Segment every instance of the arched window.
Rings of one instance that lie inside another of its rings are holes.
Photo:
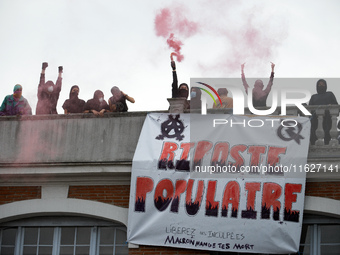
[[[79,217],[38,217],[10,222],[2,223],[0,229],[0,254],[5,255],[40,255],[44,254],[61,255],[103,255],[128,254],[128,246],[126,240],[126,227],[122,225],[111,222],[94,219]]]
[[[280,255],[340,255],[340,218],[335,218],[309,214],[305,213],[304,216],[299,251],[298,253],[284,254],[277,254]],[[210,255],[241,255],[245,253],[231,252],[211,252]],[[254,253],[251,255],[267,255],[264,253]]]

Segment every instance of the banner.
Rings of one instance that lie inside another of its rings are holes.
[[[128,225],[128,241],[135,244],[217,251],[260,253],[290,253],[298,250],[302,225],[305,184],[305,171],[309,142],[310,122],[308,118],[291,116],[290,118],[279,116],[275,117],[241,116],[218,114],[201,115],[197,114],[179,114],[153,113],[147,115],[134,156],[132,169]]]

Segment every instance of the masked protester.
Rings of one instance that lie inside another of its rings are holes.
[[[102,91],[100,90],[96,90],[94,93],[94,94],[93,98],[87,101],[84,107],[84,112],[87,113],[92,113],[97,116],[103,116],[105,112],[106,112],[110,110],[109,106],[105,100],[104,99],[104,95]]]
[[[190,109],[195,109],[200,110],[201,108],[201,103],[202,105],[201,98],[201,90],[197,87],[193,87],[191,88],[190,97]]]
[[[172,92],[172,98],[183,98],[187,99],[189,94],[189,88],[187,84],[182,82],[178,88],[178,82],[176,70],[176,66],[175,61],[172,60],[171,63],[172,71],[173,75]],[[190,109],[190,104],[187,102],[185,109]]]
[[[65,101],[62,107],[63,107],[64,111],[65,114],[74,113],[83,113],[85,104],[85,101],[81,99],[78,98],[79,92],[79,88],[77,85],[73,85],[70,90],[69,99],[65,100]]]
[[[30,106],[28,102],[22,95],[22,87],[20,84],[16,84],[18,85],[15,85],[13,90],[13,94],[5,97],[0,108],[0,116],[21,115],[32,115],[32,111]]]
[[[60,93],[62,84],[62,77],[63,67],[59,65],[58,70],[59,74],[55,85],[50,79],[49,81],[45,82],[45,71],[48,66],[48,62],[44,62],[43,64],[42,62],[42,68],[39,85],[38,88],[38,102],[36,108],[36,113],[37,115],[46,114],[58,114],[56,108]]]
[[[262,80],[256,80],[252,91],[252,95],[253,105],[255,108],[258,107],[265,107],[267,98],[271,90],[271,88],[273,84],[274,74],[274,70],[275,64],[271,62],[271,67],[272,71],[271,72],[270,79],[266,88],[264,90],[264,85]],[[241,76],[244,88],[245,88],[246,94],[248,94],[248,90],[249,86],[246,81],[244,73],[244,65],[246,64],[242,64],[241,67]]]
[[[126,103],[126,99],[127,100],[132,103],[136,102],[135,101],[134,98],[131,97],[126,94],[119,89],[119,88],[115,86],[111,88],[112,97],[110,97],[109,102],[110,111],[113,112],[126,112],[128,111],[128,107]]]
[[[319,81],[318,79],[316,86],[317,94],[312,95],[310,101],[309,100],[309,105],[338,105],[338,103],[335,96],[332,92],[328,91],[327,90],[327,83],[324,79],[320,79]],[[326,110],[325,115],[323,119],[323,128],[325,133],[324,142],[325,144],[329,144],[330,139],[331,139],[329,131],[330,131],[332,125],[332,121],[331,116],[328,110]],[[314,111],[312,112],[311,125],[311,134],[310,139],[312,144],[314,144],[317,139],[316,135],[316,131],[318,124],[318,120],[316,115]]]

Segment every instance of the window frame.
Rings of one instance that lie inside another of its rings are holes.
[[[11,228],[16,228],[16,233],[14,251],[14,255],[22,255],[24,248],[24,232],[26,228],[38,228],[38,233],[45,227],[53,227],[52,255],[57,255],[60,253],[61,243],[61,233],[63,227],[72,227],[75,231],[75,236],[77,233],[77,229],[83,227],[90,227],[89,255],[95,255],[99,254],[100,242],[100,232],[102,227],[112,227],[114,231],[114,235],[113,254],[115,254],[117,234],[117,228],[127,233],[126,227],[122,224],[89,218],[83,217],[68,217],[64,216],[58,217],[44,216],[46,217],[37,217],[9,222],[0,224],[0,254],[2,247],[2,234],[4,229]],[[77,246],[78,246],[75,240],[73,245],[74,253]],[[128,250],[128,244],[126,241],[126,245],[119,244],[120,247],[126,247]],[[40,246],[37,242],[37,246]]]

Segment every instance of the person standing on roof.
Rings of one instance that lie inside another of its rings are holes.
[[[16,84],[18,85],[15,85],[13,90],[13,94],[11,95],[6,96],[2,103],[0,107],[0,116],[4,116],[23,115],[32,115],[32,111],[30,106],[28,102],[22,95],[22,87],[20,84]]]
[[[274,70],[275,64],[271,62],[271,72],[270,79],[266,88],[264,90],[264,85],[262,80],[256,80],[252,92],[253,107],[266,107],[266,101],[269,94],[270,93],[274,78]],[[246,94],[248,94],[248,90],[249,86],[247,83],[244,73],[244,65],[246,64],[242,64],[241,67],[241,76],[244,88],[245,88]]]
[[[327,91],[327,82],[323,79],[319,79],[316,84],[316,86],[317,94],[313,94],[309,102],[309,105],[339,105],[335,96],[331,91]],[[323,128],[325,133],[324,138],[324,144],[329,144],[330,138],[331,140],[330,132],[332,124],[332,121],[331,116],[329,110],[325,110],[325,113],[323,121]],[[312,144],[314,144],[317,139],[316,135],[316,131],[318,124],[318,120],[316,115],[314,111],[312,112],[311,125],[311,135],[310,139]]]
[[[55,85],[52,81],[48,80],[50,81],[45,82],[45,71],[48,66],[48,62],[43,62],[42,65],[42,69],[40,77],[40,81],[38,86],[38,90],[37,97],[38,95],[38,100],[36,108],[36,113],[37,115],[46,114],[58,114],[56,109],[62,84],[62,77],[63,67],[59,65],[58,70],[59,74]]]

